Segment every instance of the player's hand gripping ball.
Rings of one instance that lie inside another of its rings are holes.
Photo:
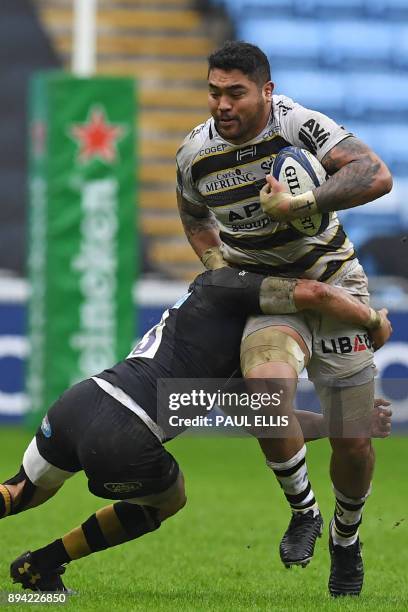
[[[326,181],[326,171],[317,159],[308,151],[295,147],[286,147],[280,151],[274,160],[270,175],[266,177],[266,184],[260,192],[260,201],[263,211],[275,221],[287,222],[298,232],[303,235],[313,236],[325,230],[329,220],[329,215],[319,213],[315,198],[312,190]]]

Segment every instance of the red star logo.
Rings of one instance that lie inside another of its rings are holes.
[[[74,124],[70,129],[70,135],[77,143],[79,147],[78,152],[78,158],[81,163],[85,163],[93,159],[98,159],[103,162],[111,164],[115,162],[117,157],[117,142],[126,134],[126,129],[118,124],[109,123],[104,108],[97,106],[93,106],[89,113],[86,122],[81,124]]]

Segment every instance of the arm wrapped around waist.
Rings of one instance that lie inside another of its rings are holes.
[[[220,246],[210,247],[210,248],[206,249],[201,257],[201,261],[207,270],[216,270],[228,266],[228,263],[224,260],[222,252]]]

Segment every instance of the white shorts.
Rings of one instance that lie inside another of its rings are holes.
[[[313,382],[327,386],[351,386],[363,384],[374,378],[375,370],[372,345],[366,329],[361,327],[357,327],[311,311],[302,312],[286,315],[274,315],[250,317],[246,323],[243,338],[260,329],[272,326],[287,326],[297,331],[304,341],[308,349],[310,357],[307,367],[308,376]],[[365,303],[368,303],[369,295],[367,288],[367,278],[359,263],[338,285]]]

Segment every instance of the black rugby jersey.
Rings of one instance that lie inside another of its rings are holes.
[[[259,304],[259,293],[263,276],[226,267],[215,271],[208,271],[198,276],[189,288],[189,292],[171,308],[164,312],[160,322],[146,333],[126,359],[97,375],[125,392],[146,412],[153,421],[157,422],[157,378],[228,378],[234,374],[239,375],[240,344],[245,323],[249,314],[262,314]]]

